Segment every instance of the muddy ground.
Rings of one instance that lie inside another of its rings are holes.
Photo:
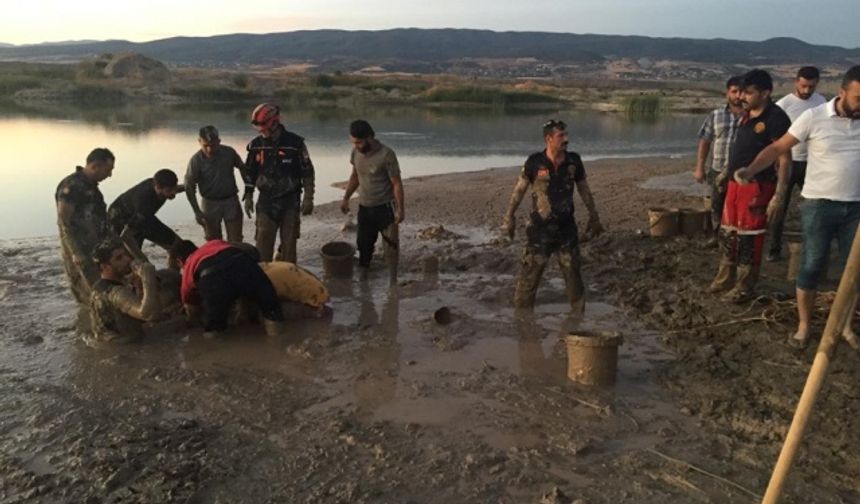
[[[649,239],[644,209],[651,206],[695,206],[700,199],[676,191],[640,188],[649,179],[690,169],[691,159],[635,159],[594,161],[586,166],[608,233],[582,246],[589,301],[584,318],[570,318],[557,268],[548,269],[534,316],[517,315],[509,308],[524,227],[513,244],[494,235],[517,173],[510,168],[408,180],[400,285],[390,289],[380,261],[368,282],[332,282],[332,319],[295,321],[290,336],[271,342],[255,327],[237,328],[221,339],[204,339],[198,330],[163,331],[138,345],[93,351],[80,342],[55,238],[0,243],[0,502],[384,503],[752,503],[763,493],[815,350],[791,350],[783,341],[794,321],[784,263],[767,264],[758,302],[732,307],[702,292],[715,268],[717,250],[704,248],[702,238]],[[836,359],[783,502],[860,503],[857,481],[860,470],[858,359],[845,345]],[[620,330],[624,335],[617,386],[600,390],[574,384],[566,379],[566,355],[558,334],[577,329]],[[352,239],[334,205],[326,205],[304,222],[299,262],[320,272],[319,245],[334,239]],[[433,311],[448,305],[454,320],[443,327],[432,320]],[[439,275],[424,270],[428,257],[439,261]],[[180,233],[199,240],[200,230],[187,226]]]

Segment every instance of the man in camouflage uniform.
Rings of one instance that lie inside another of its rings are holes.
[[[314,168],[302,137],[286,130],[280,122],[280,111],[276,105],[264,103],[255,108],[251,116],[251,122],[260,134],[247,145],[248,154],[242,175],[246,186],[243,200],[246,213],[250,219],[254,210],[253,193],[256,186],[260,193],[256,205],[257,216],[256,225],[256,244],[262,262],[269,262],[273,260],[276,236],[280,233],[281,243],[281,259],[295,264],[297,240],[300,235],[300,215],[310,215],[313,211],[313,202],[315,178]]]
[[[74,173],[64,178],[58,186],[55,194],[58,216],[58,223],[63,261],[72,292],[78,304],[84,307],[89,305],[91,287],[99,278],[98,269],[91,257],[91,253],[98,243],[109,234],[106,218],[106,208],[104,198],[98,187],[99,182],[111,176],[114,167],[115,157],[107,148],[96,148],[89,154],[84,167],[78,166]]]
[[[526,232],[527,240],[513,302],[517,308],[532,308],[539,283],[550,257],[555,253],[566,284],[566,290],[573,310],[581,312],[584,308],[584,288],[580,272],[579,242],[577,226],[574,218],[573,189],[577,190],[589,213],[586,235],[595,236],[603,231],[589,186],[581,158],[576,152],[567,152],[568,140],[565,123],[551,119],[544,124],[543,131],[546,149],[530,156],[525,163],[511,197],[509,208],[501,228],[503,234],[513,239],[516,225],[515,213],[528,189],[532,189],[532,210]]]
[[[93,259],[100,269],[100,279],[93,285],[90,304],[90,311],[92,323],[92,335],[84,335],[84,341],[92,347],[104,343],[128,343],[143,336],[143,324],[154,320],[161,314],[158,287],[158,280],[154,266],[150,263],[141,261],[133,261],[122,243],[116,239],[107,239],[96,247]],[[130,273],[134,274],[140,285],[140,294],[122,280]]]

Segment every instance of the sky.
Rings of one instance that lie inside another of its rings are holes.
[[[175,36],[206,36],[231,33],[263,33],[312,29],[376,30],[403,27],[438,28],[472,28],[502,31],[536,31],[702,38],[725,38],[756,41],[776,37],[791,36],[811,43],[860,48],[860,32],[857,28],[857,10],[860,0],[538,0],[519,1],[499,0],[387,0],[256,0],[242,5],[234,0],[208,0],[204,2],[177,0],[148,0],[140,3],[111,0],[3,0],[0,18],[0,43],[29,44],[50,41],[122,39],[139,42]]]

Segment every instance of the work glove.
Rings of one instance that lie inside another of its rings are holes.
[[[314,207],[313,199],[307,195],[304,196],[301,206],[301,213],[303,216],[312,215]]]
[[[766,209],[767,223],[774,222],[780,219],[782,215],[782,197],[778,195],[773,196],[771,199]]]
[[[506,216],[500,228],[501,235],[509,239],[513,240],[515,234],[516,224],[515,219],[509,216]]]
[[[722,193],[726,192],[727,181],[728,177],[728,170],[724,170],[718,174],[715,180],[715,184],[717,188],[718,192]]]
[[[244,208],[246,214],[249,219],[253,217],[254,209],[253,192],[246,192],[243,198]]]
[[[752,177],[749,174],[749,169],[746,167],[742,167],[734,172],[734,179],[737,183],[741,185],[745,185],[749,183]]]

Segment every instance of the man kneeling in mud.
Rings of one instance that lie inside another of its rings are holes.
[[[97,346],[103,343],[127,343],[142,337],[144,323],[153,321],[161,315],[158,287],[158,280],[154,266],[150,263],[133,261],[120,240],[115,238],[103,241],[96,247],[93,258],[100,271],[100,278],[93,286],[91,297],[92,334],[84,337],[86,343],[90,346]],[[132,273],[139,280],[140,288],[138,292],[130,285],[124,282],[125,277]]]
[[[266,334],[273,337],[284,333],[284,318],[282,308],[274,286],[253,257],[241,249],[223,240],[212,240],[197,248],[191,241],[183,240],[178,243],[174,252],[182,269],[180,296],[190,318],[201,316],[204,330],[209,336],[226,330],[232,305],[242,297],[255,303],[261,313]]]

